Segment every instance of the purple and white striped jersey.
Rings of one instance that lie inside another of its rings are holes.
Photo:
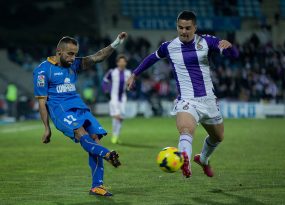
[[[108,73],[104,76],[103,83],[103,87],[106,91],[107,85],[110,85],[110,89],[111,101],[116,102],[125,102],[126,100],[126,83],[127,79],[131,76],[131,72],[129,70],[125,69],[120,71],[118,68],[113,68],[115,69],[110,69]]]
[[[170,41],[163,43],[156,52],[148,56],[139,66],[134,72],[135,75],[137,75],[145,70],[150,66],[162,58],[167,58],[171,64],[175,78],[177,87],[179,94],[178,99],[192,99],[198,97],[215,97],[213,90],[213,85],[210,74],[209,57],[211,52],[219,52],[225,56],[234,57],[238,56],[237,50],[233,47],[221,51],[218,47],[220,39],[213,36],[207,35],[199,35],[195,34],[195,36],[193,40],[187,43],[182,43],[178,37]]]

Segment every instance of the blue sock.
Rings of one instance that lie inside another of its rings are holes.
[[[109,152],[111,152],[108,149],[102,146],[97,143],[88,135],[83,135],[80,139],[80,143],[84,150],[91,154],[96,155],[102,157],[103,157]]]
[[[95,156],[90,153],[89,154],[89,165],[91,169],[92,179],[92,188],[102,185],[103,185],[103,178],[104,174],[103,159],[101,157]]]

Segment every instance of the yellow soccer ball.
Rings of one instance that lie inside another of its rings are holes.
[[[167,147],[163,149],[160,151],[157,157],[157,164],[158,164],[160,169],[165,172],[171,173],[175,172],[180,169],[183,164],[183,157],[176,147]]]

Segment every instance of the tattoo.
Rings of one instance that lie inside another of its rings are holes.
[[[110,45],[102,49],[96,53],[92,55],[84,57],[82,63],[83,69],[86,69],[90,67],[96,63],[98,63],[104,61],[106,59],[113,53],[114,49]]]

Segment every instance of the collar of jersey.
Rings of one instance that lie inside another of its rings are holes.
[[[59,64],[56,62],[56,56],[51,56],[47,58],[47,61],[52,64],[55,65]]]

